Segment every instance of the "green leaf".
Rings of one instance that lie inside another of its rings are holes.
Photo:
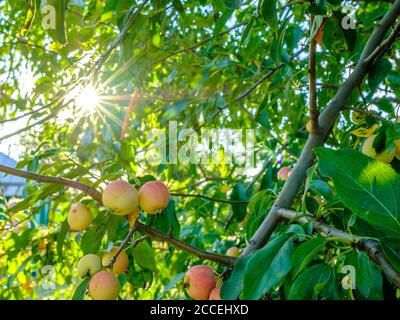
[[[304,270],[296,279],[291,288],[287,299],[294,300],[316,299],[318,295],[323,289],[327,284],[331,277],[333,270],[328,264],[324,263],[312,266],[308,269]]]
[[[181,114],[191,101],[190,99],[183,99],[181,100],[176,102],[176,103],[166,106],[163,114],[160,120],[161,124],[171,120],[175,118],[180,114]]]
[[[173,7],[179,12],[181,13],[184,12],[184,7],[181,1],[179,0],[173,0],[172,3],[173,3]]]
[[[155,215],[148,215],[146,221],[147,224],[165,233],[169,233],[171,228],[173,229],[172,235],[178,239],[180,235],[180,225],[178,220],[177,220],[175,208],[175,200],[171,198],[169,203],[166,209],[162,213]]]
[[[232,10],[239,9],[242,4],[243,1],[241,0],[224,0],[224,3],[227,7],[228,8]]]
[[[107,229],[108,222],[110,217],[111,216],[105,212],[107,211],[101,211],[96,217],[92,225],[83,235],[80,242],[80,246],[82,251],[84,255],[91,253],[95,254],[99,251],[103,237]]]
[[[28,263],[31,259],[32,258],[28,256],[22,263],[20,263],[18,268],[12,275],[7,277],[7,287],[12,287],[14,280],[17,276],[18,274],[24,270]]]
[[[66,8],[66,4],[65,0],[41,0],[42,25],[46,25],[46,30],[50,37],[62,45],[64,45],[67,43],[66,24],[65,14]]]
[[[221,291],[221,296],[223,300],[236,300],[239,296],[243,288],[243,280],[245,271],[248,263],[252,255],[250,255],[240,259],[234,266],[232,273],[229,279],[222,284]]]
[[[213,33],[213,37],[219,36],[218,35],[222,29],[226,24],[229,19],[232,15],[233,14],[233,10],[226,10],[222,15],[217,21],[214,28]]]
[[[309,11],[311,15],[325,15],[327,10],[326,4],[326,0],[316,0],[316,1],[310,4],[308,10]]]
[[[60,230],[57,235],[57,244],[56,248],[59,260],[62,260],[63,258],[63,253],[62,251],[64,242],[67,234],[69,230],[69,225],[67,219],[65,219],[62,224]]]
[[[243,281],[243,299],[248,299],[252,300],[259,299],[265,294],[280,284],[287,273],[291,270],[292,266],[291,261],[293,252],[295,248],[293,240],[296,237],[291,234],[285,234],[274,239],[268,243],[262,248],[253,254],[247,265]]]
[[[34,21],[34,20],[36,13],[36,0],[30,0],[26,2],[29,2],[30,6],[28,9],[23,28],[21,30],[21,35],[22,37],[26,36],[29,32]]]
[[[322,237],[317,237],[304,242],[297,247],[293,255],[292,260],[293,267],[292,274],[292,278],[295,278],[312,260],[318,252],[324,248],[326,241]]]
[[[254,19],[250,19],[250,20],[246,25],[243,31],[240,41],[239,47],[246,46],[247,46],[248,42],[249,42],[249,38],[254,25],[255,21]]]
[[[360,217],[371,224],[385,230],[395,237],[400,237],[400,177],[392,167],[368,157],[357,151],[348,149],[338,150],[334,150],[322,148],[317,148],[316,152],[318,156],[321,173],[332,178],[338,195],[340,199],[347,207],[353,211]]]
[[[322,180],[312,180],[310,184],[310,188],[312,191],[321,195],[326,199],[329,200],[331,200],[333,196],[332,188],[328,185],[328,183]]]
[[[86,279],[82,280],[75,290],[73,295],[72,300],[84,300],[89,282],[89,279]]]
[[[379,269],[373,261],[369,258],[365,252],[358,251],[354,251],[349,254],[347,254],[345,262],[346,264],[354,267],[355,273],[356,291],[361,294],[362,298],[367,299],[371,299],[375,300],[379,299],[383,299],[382,286],[382,277],[381,273]]]
[[[381,58],[383,59],[378,60],[370,69],[368,73],[368,85],[371,91],[371,93],[374,93],[378,87],[380,83],[384,80],[389,73],[391,69],[391,64],[387,59]]]
[[[270,27],[273,32],[277,33],[278,31],[278,20],[276,7],[277,5],[276,0],[259,0],[258,6],[258,10],[259,14],[263,19]]]
[[[136,262],[142,267],[146,269],[148,269],[152,271],[156,271],[156,264],[155,260],[154,251],[152,247],[145,241],[142,241],[132,249],[132,255],[135,261]]]
[[[164,288],[162,292],[157,296],[156,300],[159,300],[163,298],[166,293],[170,290],[175,287],[175,285],[183,279],[186,272],[182,272],[178,274],[164,287]]]
[[[248,199],[246,186],[241,182],[239,182],[232,190],[230,197],[230,200],[235,201],[247,201]],[[247,204],[232,204],[232,209],[235,219],[240,222],[241,221],[245,218],[247,208]]]

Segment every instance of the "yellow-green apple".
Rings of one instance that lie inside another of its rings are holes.
[[[393,159],[395,155],[396,151],[396,148],[392,148],[391,150],[386,149],[382,151],[378,154],[373,146],[374,140],[375,139],[377,135],[376,134],[367,138],[364,143],[362,148],[362,152],[366,155],[384,163],[390,163]]]
[[[81,231],[86,229],[89,227],[93,220],[93,216],[91,212],[88,207],[83,204],[79,203],[75,203],[75,204],[71,206],[70,210],[67,217],[68,224],[70,225],[71,229],[77,231]]]
[[[80,259],[77,266],[77,272],[80,278],[81,277],[92,276],[101,270],[102,264],[101,266],[101,261],[100,257],[94,254],[87,254]]]

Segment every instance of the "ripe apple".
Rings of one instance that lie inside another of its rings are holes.
[[[381,152],[378,155],[377,153],[373,146],[373,144],[374,140],[377,135],[376,134],[367,138],[364,143],[362,148],[362,152],[366,155],[384,163],[390,163],[393,159],[395,155],[396,152],[396,148],[391,149],[393,150],[388,150],[386,149]]]
[[[128,268],[129,260],[128,256],[124,250],[119,253],[119,254],[114,264],[113,263],[112,273],[115,274],[120,274],[124,273],[127,269]],[[117,247],[113,247],[110,251],[109,253],[104,253],[102,257],[102,264],[104,267],[109,265],[110,262],[113,256],[114,256],[118,249]]]
[[[151,181],[146,183],[140,188],[139,193],[139,204],[142,209],[147,213],[151,214],[155,214],[166,208],[168,205],[170,196],[169,191],[165,184],[159,181]]]
[[[238,257],[240,254],[239,249],[236,247],[232,247],[228,249],[226,253],[226,255],[234,257]]]
[[[196,300],[204,300],[208,299],[212,289],[215,288],[216,283],[215,278],[213,271],[211,267],[206,265],[197,265],[190,268],[186,273],[184,277],[184,282],[186,286],[186,291],[190,297]]]
[[[102,199],[104,206],[105,206],[112,210],[114,214],[122,216],[127,215],[133,212],[137,208],[138,204],[138,195],[136,189],[126,181],[116,180],[109,183],[105,189],[102,194]]]
[[[117,299],[120,290],[120,286],[119,281],[113,273],[108,271],[103,270],[97,273],[90,279],[88,287],[89,296],[94,300],[113,300]]]
[[[287,179],[290,174],[292,170],[292,169],[286,166],[284,167],[283,167],[278,171],[277,176],[278,180],[282,180],[283,181],[287,180]]]
[[[71,229],[77,231],[81,231],[87,229],[92,222],[93,220],[93,216],[91,212],[85,205],[80,203],[75,203],[77,204],[72,205],[67,217],[68,224],[70,225]]]
[[[94,254],[87,254],[80,259],[77,266],[77,271],[78,275],[82,278],[88,276],[92,276],[101,270],[101,258]]]
[[[220,288],[215,287],[215,288],[212,289],[209,296],[209,300],[222,300],[220,294]]]

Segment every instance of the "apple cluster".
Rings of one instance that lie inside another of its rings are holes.
[[[168,188],[161,181],[151,181],[142,185],[139,191],[127,182],[122,180],[116,180],[107,185],[102,194],[102,201],[104,206],[110,209],[113,214],[121,216],[126,216],[132,228],[139,214],[139,206],[145,214],[158,214],[168,206],[170,195]],[[95,254],[87,254],[80,259],[77,266],[77,273],[80,278],[90,278],[88,286],[88,294],[94,300],[113,300],[117,299],[120,291],[120,284],[117,275],[126,272],[128,268],[129,260],[128,255],[122,249],[116,257],[118,247],[113,247],[110,251],[102,253],[101,257]],[[71,230],[78,231],[82,231],[88,228],[93,222],[93,215],[89,207],[82,203],[77,203],[72,205],[68,214],[67,220]]]

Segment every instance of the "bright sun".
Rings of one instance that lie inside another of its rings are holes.
[[[99,102],[99,97],[97,92],[95,88],[94,87],[90,85],[82,89],[75,99],[76,106],[78,109],[90,114],[94,113]]]

